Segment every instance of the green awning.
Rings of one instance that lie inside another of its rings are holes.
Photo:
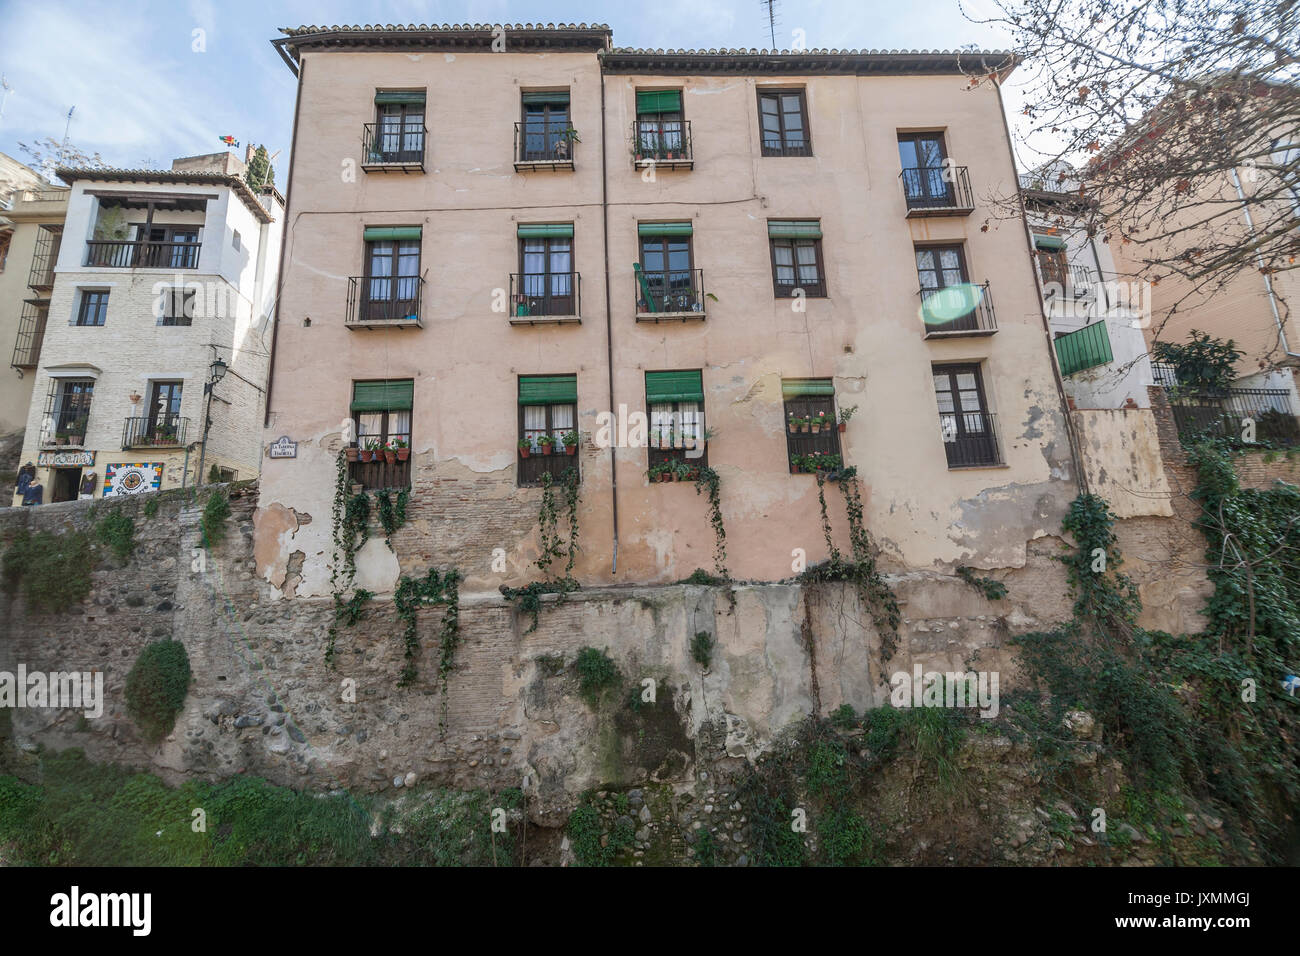
[[[673,223],[638,223],[638,232],[639,236],[692,236],[692,222],[675,222]]]
[[[570,95],[568,91],[545,91],[541,92],[522,92],[522,103],[527,104],[537,104],[568,105],[570,101]]]
[[[1034,236],[1034,243],[1037,248],[1049,250],[1063,250],[1067,247],[1065,241],[1059,237],[1036,234]]]
[[[424,104],[426,100],[426,94],[422,91],[380,91],[376,93],[375,102],[380,105],[401,104]]]
[[[681,96],[680,91],[673,91],[648,91],[636,93],[636,106],[638,114],[681,112]]]
[[[834,393],[833,381],[829,379],[782,379],[782,386],[783,398],[789,398],[809,396],[824,396],[833,397]]]
[[[791,221],[769,220],[768,225],[769,238],[822,238],[819,220],[797,221]]]
[[[408,410],[412,409],[413,393],[413,380],[389,380],[385,381],[354,382],[351,412],[372,412],[390,410]]]
[[[658,403],[684,401],[703,401],[704,397],[702,382],[702,373],[699,369],[690,371],[645,372],[647,403]]]
[[[422,227],[416,226],[414,227],[369,227],[364,230],[363,237],[365,241],[396,240],[419,240],[422,236]]]
[[[577,403],[576,375],[562,375],[558,376],[519,376],[519,405],[538,405],[564,403]]]
[[[517,227],[518,238],[572,238],[574,234],[574,228],[572,224],[522,224]]]

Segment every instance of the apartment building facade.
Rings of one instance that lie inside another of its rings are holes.
[[[34,464],[47,502],[73,499],[89,491],[95,496],[118,495],[192,484],[213,469],[224,478],[256,477],[261,451],[259,424],[269,361],[269,313],[274,297],[283,202],[273,188],[257,195],[229,167],[231,156],[217,154],[178,160],[171,170],[59,169],[56,174],[70,186],[61,244],[54,265],[45,332],[35,373],[21,461]]]
[[[532,27],[298,28],[275,42],[299,80],[284,266],[265,439],[296,442],[297,457],[265,461],[257,534],[260,573],[289,594],[328,594],[336,455],[348,444],[408,446],[408,459],[348,462],[348,479],[370,489],[409,489],[413,535],[369,542],[358,556],[358,585],[382,592],[415,567],[457,565],[472,591],[534,579],[541,476],[575,468],[581,481],[581,547],[574,573],[582,582],[670,582],[712,565],[715,535],[692,471],[706,465],[719,472],[729,571],[738,579],[778,580],[827,557],[814,463],[857,467],[867,525],[897,567],[1018,566],[1033,538],[1053,532],[1075,489],[1068,437],[1025,232],[986,226],[982,197],[1017,182],[997,84],[1010,67],[1001,54],[618,50],[606,26]],[[843,502],[832,481],[825,486],[834,534],[845,545]]]
[[[26,166],[21,168],[30,174],[10,181],[14,186],[0,197],[0,304],[0,347],[9,350],[9,364],[0,375],[0,443],[11,444],[16,455],[31,403],[33,376],[39,360],[62,227],[67,208],[68,188],[47,183]],[[12,175],[7,167],[0,176]]]

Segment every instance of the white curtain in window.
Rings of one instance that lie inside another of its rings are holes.
[[[409,442],[410,434],[411,412],[407,410],[389,412],[389,438],[399,437]]]
[[[569,405],[552,405],[551,409],[553,433],[558,443],[564,433],[573,429],[574,425],[574,407]]]
[[[546,407],[542,405],[527,405],[523,407],[525,437],[531,439],[533,452],[538,450],[537,439],[540,435],[545,433],[546,423]]]

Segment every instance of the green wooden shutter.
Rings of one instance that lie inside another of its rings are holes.
[[[646,394],[648,403],[656,403],[686,401],[703,401],[702,372],[698,370],[685,371],[646,372]]]
[[[396,240],[419,240],[422,236],[422,227],[369,227],[364,230],[363,237],[365,241]]]
[[[380,105],[401,104],[416,104],[423,105],[427,99],[424,91],[380,91],[376,93],[375,102]]]
[[[834,393],[833,381],[829,379],[782,379],[782,393],[784,398],[789,398],[809,396],[820,396],[833,397]]]
[[[565,403],[577,403],[576,375],[563,375],[559,376],[519,376],[519,405],[539,405]]]
[[[819,220],[793,221],[769,220],[768,225],[769,236],[773,238],[822,238]]]
[[[692,236],[693,228],[691,222],[678,222],[676,223],[638,223],[638,235],[643,236]]]
[[[568,105],[570,101],[570,94],[566,91],[545,91],[541,92],[522,92],[522,103],[527,104],[537,104]]]
[[[653,113],[668,113],[681,111],[681,96],[680,91],[646,91],[636,93],[636,105],[638,114]]]
[[[518,238],[572,238],[574,234],[574,228],[572,224],[522,224],[517,227]]]
[[[413,393],[413,380],[390,380],[386,381],[354,382],[351,412],[369,412],[399,410],[408,410],[412,409]]]
[[[1035,234],[1034,237],[1034,244],[1038,249],[1053,250],[1063,250],[1067,247],[1065,241],[1059,237]]]

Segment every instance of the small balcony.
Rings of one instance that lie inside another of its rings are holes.
[[[190,419],[173,415],[164,417],[133,417],[125,419],[123,428],[122,449],[126,450],[138,448],[158,448],[162,449],[184,447]]]
[[[37,235],[27,284],[33,291],[47,292],[53,288],[55,275],[54,271],[61,245],[62,226],[42,225]]]
[[[924,327],[924,339],[970,336],[985,336],[995,334],[998,329],[987,281],[984,285],[962,284],[939,288],[922,288],[917,292],[922,301],[920,312]]]
[[[421,303],[424,280],[418,276],[382,277],[349,277],[349,285],[345,326],[349,328],[370,330],[388,328],[422,328]]]
[[[383,123],[366,123],[363,128],[362,168],[368,172],[399,171],[404,173],[425,171],[424,161],[427,138],[427,128],[421,124]]]
[[[908,218],[947,216],[968,216],[974,211],[974,204],[967,166],[940,166],[935,167],[904,168],[900,175],[905,197]]]
[[[1102,320],[1083,327],[1055,338],[1054,343],[1061,374],[1067,376],[1112,362],[1113,355],[1106,322]]]
[[[632,148],[635,168],[693,169],[693,147],[690,121],[675,121],[659,123],[644,123],[635,120],[632,125]]]
[[[515,122],[514,127],[514,166],[517,172],[540,170],[573,170],[575,145],[580,142],[574,130],[566,125],[532,122]]]
[[[510,324],[517,326],[580,324],[580,273],[510,273]]]
[[[85,266],[99,268],[131,268],[194,269],[198,267],[201,246],[200,242],[162,242],[135,240],[88,240]]]
[[[1289,447],[1300,446],[1300,421],[1292,404],[1289,389],[1232,388],[1213,391],[1179,390],[1170,394],[1173,416],[1180,438],[1190,440],[1205,437],[1221,438],[1238,447],[1264,444]],[[1247,427],[1253,427],[1254,441],[1248,441]]]
[[[634,264],[636,307],[636,321],[649,323],[703,321],[706,317],[706,300],[709,296],[704,290],[702,269],[663,271],[646,271],[638,264]]]
[[[997,433],[996,414],[981,412],[941,413],[940,418],[941,430],[949,469],[997,466],[1002,464]]]
[[[11,362],[12,367],[20,369],[33,369],[37,367],[45,333],[48,315],[48,301],[27,300],[24,304],[20,319]]]

